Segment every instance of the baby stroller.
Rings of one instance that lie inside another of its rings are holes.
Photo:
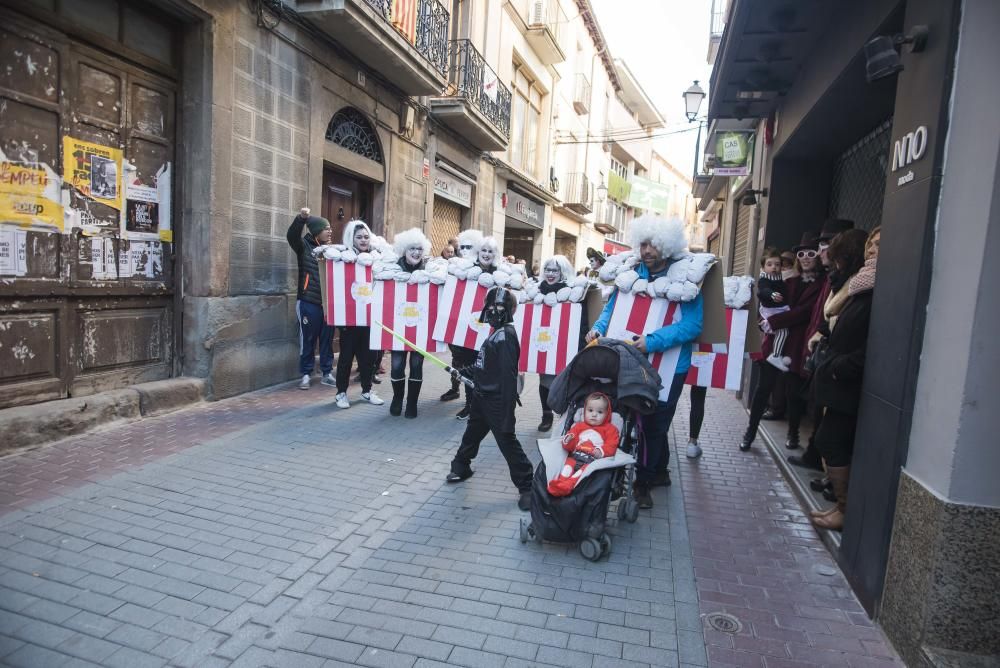
[[[562,543],[577,543],[582,556],[592,562],[610,554],[611,541],[605,529],[610,503],[618,500],[616,513],[619,519],[633,524],[638,518],[638,505],[631,495],[635,474],[636,424],[638,415],[650,413],[655,409],[661,379],[644,355],[622,341],[602,338],[597,343],[581,350],[551,385],[548,404],[553,410],[566,416],[559,436],[537,440],[542,459],[536,469],[532,486],[531,521],[521,520],[520,535],[523,544],[529,540]],[[555,498],[548,493],[548,482],[561,469],[566,456],[561,444],[561,435],[580,419],[585,398],[593,392],[602,392],[612,399],[614,414],[611,421],[619,429],[620,441],[616,456],[592,462],[569,496]]]

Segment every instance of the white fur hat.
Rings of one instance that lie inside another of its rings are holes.
[[[468,229],[459,233],[457,237],[459,246],[464,245],[471,245],[473,256],[478,253],[478,250],[483,241],[483,234],[478,230],[472,229]],[[460,248],[455,249],[456,254],[461,255]]]
[[[363,220],[350,220],[344,228],[343,237],[343,244],[349,249],[354,249],[354,236],[358,227],[362,227],[370,233],[368,234],[374,238],[368,225]]]
[[[665,259],[678,257],[683,255],[687,249],[688,243],[685,233],[683,221],[677,218],[666,218],[652,214],[644,214],[629,224],[630,242],[633,248],[638,250],[642,241],[650,241],[660,252]]]
[[[400,232],[396,234],[393,240],[393,249],[398,256],[402,257],[407,249],[416,246],[422,246],[424,256],[429,255],[431,248],[431,242],[424,234],[421,229],[415,227]]]
[[[554,255],[544,262],[541,268],[543,273],[546,265],[554,262],[558,267],[560,271],[560,281],[568,284],[573,280],[575,273],[570,262],[564,255],[558,254]]]

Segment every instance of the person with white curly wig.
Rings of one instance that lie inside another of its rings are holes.
[[[659,401],[655,413],[642,417],[643,450],[637,470],[634,494],[640,508],[652,508],[651,487],[671,484],[666,465],[669,460],[667,436],[691,361],[692,344],[701,334],[703,322],[703,301],[700,292],[693,300],[680,302],[681,320],[650,332],[639,333],[634,342],[635,347],[642,353],[656,353],[679,347],[679,357],[673,377],[662,380],[669,387],[667,401]],[[642,261],[635,267],[639,277],[651,282],[666,274],[672,263],[687,256],[687,241],[682,220],[646,214],[630,223],[630,242]],[[618,292],[617,287],[586,338],[590,341],[606,334]]]
[[[544,294],[554,293],[569,286],[574,277],[575,273],[571,264],[565,256],[557,254],[542,263],[540,279],[538,285],[539,293]],[[542,409],[542,419],[537,428],[539,432],[547,432],[552,429],[553,419],[553,413],[547,403],[550,387],[555,374],[539,374],[539,396]]]
[[[480,236],[478,242],[474,249],[476,259],[475,268],[479,268],[478,274],[492,274],[497,268],[497,260],[499,253],[498,243],[494,237],[484,237]],[[466,375],[471,374],[473,366],[476,362],[478,354],[475,350],[455,345],[452,349],[454,367]],[[466,387],[465,404],[456,416],[456,418],[463,421],[469,418],[471,407],[471,397],[468,387]],[[467,253],[468,249],[464,248],[463,239],[460,233],[459,240],[461,252]],[[463,258],[469,256],[463,254]]]
[[[423,356],[412,350],[393,351],[391,353],[391,366],[390,377],[393,394],[389,410],[390,415],[399,416],[403,411],[404,393],[406,399],[405,418],[417,418],[417,403],[422,383]],[[426,259],[431,249],[431,242],[419,228],[415,227],[399,233],[394,237],[393,243],[394,251],[399,257],[398,264],[403,271],[409,273],[425,269]],[[409,362],[409,382],[406,378],[407,358]]]
[[[350,402],[347,397],[347,390],[350,378],[350,372],[355,358],[357,362],[362,390],[361,398],[374,405],[383,405],[384,401],[372,390],[374,365],[372,352],[369,347],[370,330],[369,326],[341,326],[340,331],[340,344],[341,348],[337,366],[336,383],[337,387],[336,404],[341,409],[350,408]],[[343,244],[357,254],[373,252],[373,236],[367,224],[360,220],[352,220],[344,227]]]
[[[468,229],[460,232],[455,239],[449,241],[458,257],[475,260],[480,246],[484,238],[480,230]],[[463,364],[467,365],[472,363],[475,359],[475,351],[472,351],[472,355],[467,354],[468,349],[449,343],[449,349],[452,354],[452,361],[454,368],[461,369]],[[451,381],[451,388],[441,395],[440,401],[449,401],[457,399],[461,396],[459,390],[460,381],[453,377]]]

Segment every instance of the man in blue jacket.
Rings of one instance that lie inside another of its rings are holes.
[[[701,334],[703,322],[703,298],[699,293],[695,299],[681,303],[681,321],[641,335],[634,343],[639,351],[651,354],[680,346],[678,361],[674,376],[662,378],[665,385],[669,383],[668,400],[658,402],[657,410],[651,415],[643,416],[641,424],[646,456],[639,456],[634,493],[640,508],[652,508],[651,486],[670,485],[669,472],[666,467],[669,457],[667,436],[691,361],[692,344]],[[630,235],[633,248],[640,254],[641,262],[635,269],[639,277],[652,281],[666,274],[674,259],[683,257],[687,246],[682,221],[674,219],[670,220],[646,214],[630,224]],[[616,288],[603,311],[586,338],[588,342],[606,334],[618,292]]]

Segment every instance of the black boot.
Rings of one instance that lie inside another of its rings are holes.
[[[546,432],[551,430],[553,422],[553,414],[548,406],[547,401],[549,393],[549,388],[539,385],[538,391],[542,410],[542,419],[536,430],[540,432]]]
[[[785,445],[786,448],[792,450],[800,448],[800,443],[798,431],[793,431],[790,429],[788,433]]]
[[[542,420],[536,429],[540,432],[547,432],[551,430],[553,423],[553,413],[548,411],[544,411],[542,416]]]
[[[752,431],[748,428],[743,437],[739,446],[740,450],[745,452],[750,450],[753,442],[755,438],[756,434],[751,432]]]
[[[391,382],[393,392],[393,396],[390,404],[389,413],[393,416],[400,416],[402,412],[403,401],[405,389],[406,381],[405,379],[392,379]]]
[[[417,403],[420,392],[422,380],[409,380],[406,401],[406,405],[404,417],[413,419],[417,417]]]

